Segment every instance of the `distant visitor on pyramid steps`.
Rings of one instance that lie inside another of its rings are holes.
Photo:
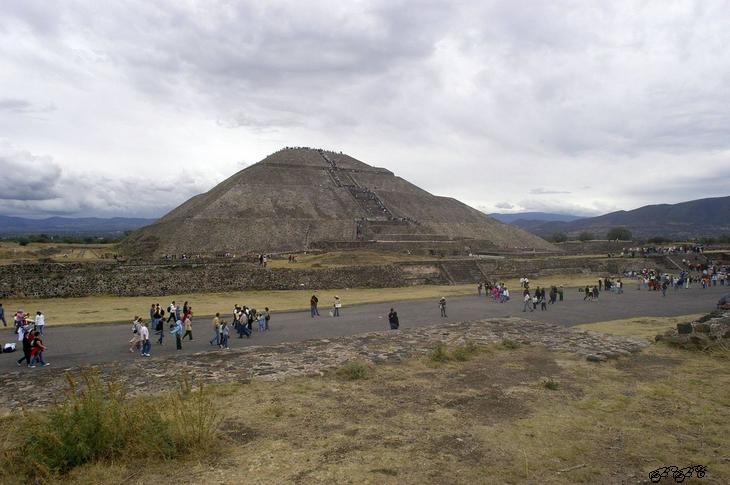
[[[428,249],[446,254],[464,254],[481,251],[555,251],[551,244],[518,228],[501,223],[453,198],[434,196],[383,168],[371,166],[342,153],[310,148],[285,148],[244,169],[205,193],[193,197],[152,224],[133,233],[122,242],[121,251],[129,256],[149,259],[211,257],[222,255],[234,257],[318,249],[377,249],[403,251]]]

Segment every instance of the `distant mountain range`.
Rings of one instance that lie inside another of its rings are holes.
[[[134,230],[153,223],[155,219],[117,217],[113,218],[77,218],[55,217],[40,219],[31,219],[18,217],[0,216],[0,235],[8,235],[19,236],[35,234],[59,235],[76,234],[107,234],[122,233],[129,230]]]
[[[523,212],[510,214],[502,213],[498,213],[488,214],[493,218],[501,222],[513,225],[530,232],[537,234],[535,231],[547,222],[571,222],[582,218],[576,215],[540,212]]]
[[[636,238],[664,237],[677,239],[719,235],[730,233],[730,196],[695,200],[676,204],[664,204],[650,205],[627,211],[618,211],[595,217],[581,218],[570,221],[540,221],[524,219],[516,219],[513,224],[541,236],[548,236],[556,232],[562,232],[569,236],[577,236],[583,232],[590,232],[597,238],[604,238],[609,229],[619,226],[627,227]]]

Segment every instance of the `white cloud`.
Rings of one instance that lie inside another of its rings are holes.
[[[169,207],[143,195],[130,202],[125,195],[132,181],[137,188],[150,180],[164,183],[182,173],[196,174],[180,194],[193,194],[234,173],[242,160],[249,164],[286,145],[324,146],[390,169],[433,193],[455,197],[475,206],[495,208],[505,202],[529,210],[596,211],[727,194],[730,147],[730,90],[729,11],[720,0],[697,2],[632,1],[598,2],[427,1],[417,2],[374,0],[359,2],[227,1],[132,1],[122,2],[7,0],[0,5],[0,134],[45,168],[13,181],[26,198],[3,204],[2,211],[49,212],[74,208],[74,213],[136,211],[145,215]],[[47,180],[87,177],[111,187],[104,195],[89,187],[87,198],[68,193]],[[41,185],[55,198],[31,202],[27,193],[38,193]],[[49,154],[50,163],[38,161],[39,154]]]

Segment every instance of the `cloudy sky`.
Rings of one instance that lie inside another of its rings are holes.
[[[550,210],[588,215],[651,204],[730,194],[730,1],[512,1],[366,1],[250,1],[136,0],[112,2],[87,1],[3,0],[0,4],[0,215],[136,216],[155,217],[284,146],[313,146],[342,151],[369,163],[385,167],[432,193],[454,197],[486,211]]]

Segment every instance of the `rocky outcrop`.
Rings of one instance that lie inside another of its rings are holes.
[[[677,324],[676,329],[671,330],[661,335],[655,336],[655,341],[662,342],[681,348],[693,350],[706,350],[721,346],[726,346],[730,345],[730,312],[722,311],[718,311],[707,315],[696,321]]]

